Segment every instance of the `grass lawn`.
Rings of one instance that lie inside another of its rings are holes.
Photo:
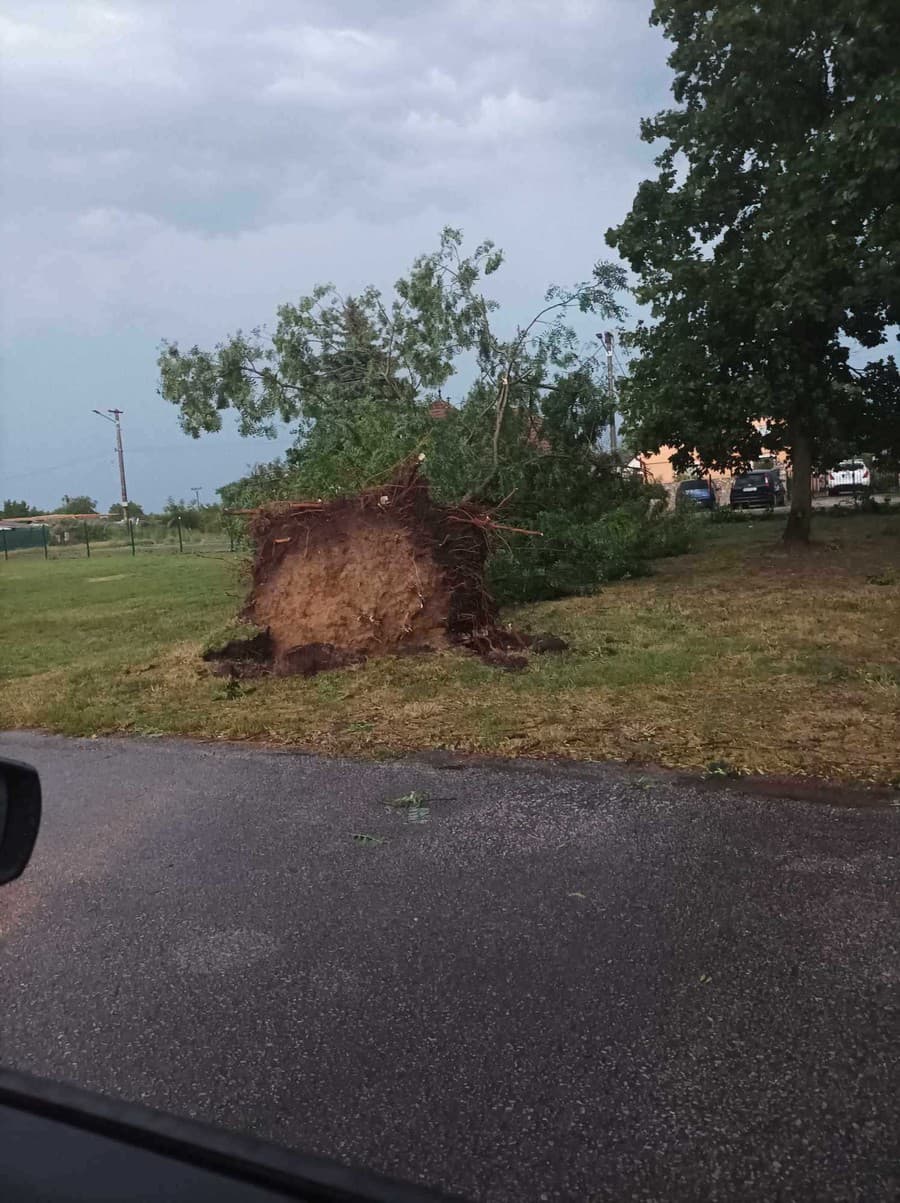
[[[130,732],[138,734],[183,733],[215,738],[260,739],[333,753],[376,755],[435,747],[508,755],[612,758],[696,769],[721,761],[740,770],[894,782],[900,779],[900,515],[821,517],[809,552],[785,551],[780,544],[781,522],[754,521],[716,526],[705,524],[699,552],[659,563],[652,577],[612,584],[593,596],[524,607],[510,616],[515,625],[562,634],[572,645],[562,656],[535,657],[527,673],[506,674],[459,653],[376,662],[312,679],[288,678],[248,682],[235,697],[197,658],[203,639],[233,616],[243,591],[237,556],[116,557],[54,561],[14,556],[0,566],[0,721],[4,726],[42,727],[71,734]]]

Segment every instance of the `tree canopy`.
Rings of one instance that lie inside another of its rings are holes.
[[[221,428],[223,411],[234,411],[244,434],[273,433],[278,423],[295,423],[296,442],[283,459],[257,465],[242,479],[218,490],[226,506],[240,508],[279,498],[319,497],[352,492],[384,480],[401,461],[415,453],[426,455],[425,470],[438,499],[502,505],[504,522],[543,530],[545,539],[512,538],[492,562],[492,581],[500,596],[509,599],[555,595],[595,586],[600,580],[638,570],[645,557],[673,550],[686,533],[649,506],[650,496],[642,481],[622,474],[601,447],[600,434],[611,418],[603,346],[596,336],[598,320],[618,324],[624,315],[617,295],[625,286],[624,268],[600,261],[587,279],[568,287],[550,286],[528,322],[512,323],[483,289],[504,258],[491,241],[465,252],[460,231],[445,228],[436,251],[418,257],[388,296],[372,286],[351,297],[326,284],[278,310],[276,328],[239,332],[210,350],[164,343],[159,358],[161,396],[178,406],[183,430],[195,437]]]
[[[36,516],[42,512],[37,508],[32,506],[24,500],[7,499],[3,501],[2,510],[0,516],[10,518]]]
[[[419,256],[388,297],[372,286],[355,296],[342,296],[333,285],[321,285],[294,303],[280,306],[274,331],[239,332],[210,351],[164,343],[159,358],[161,395],[179,407],[182,428],[193,436],[221,429],[223,410],[235,410],[242,434],[273,434],[278,422],[296,423],[296,442],[285,463],[259,467],[248,479],[248,486],[264,493],[271,488],[315,495],[353,490],[377,480],[401,458],[426,444],[440,452],[429,459],[429,475],[448,493],[498,496],[510,489],[514,464],[536,456],[538,445],[555,431],[593,452],[598,428],[608,419],[608,401],[598,368],[598,345],[583,346],[569,315],[580,312],[618,321],[623,314],[615,293],[624,286],[624,270],[608,263],[596,263],[591,278],[569,288],[551,287],[533,319],[501,335],[496,302],[482,292],[484,281],[502,266],[503,254],[488,240],[465,255],[460,231],[445,228],[436,252]],[[431,408],[437,404],[444,420],[436,421]],[[456,388],[455,406],[444,405]]]
[[[142,506],[135,501],[129,500],[127,504],[127,509],[122,505],[121,501],[110,504],[108,511],[110,517],[116,520],[123,520],[124,517],[137,518],[144,517],[145,512]]]
[[[96,507],[97,502],[86,495],[72,496],[64,495],[60,504],[56,512],[62,514],[76,515],[81,514],[92,514],[97,512]]]
[[[863,363],[885,341],[900,317],[900,217],[896,198],[900,171],[900,74],[896,70],[900,9],[895,0],[784,0],[778,5],[748,0],[657,0],[651,19],[672,42],[675,106],[642,123],[643,140],[663,142],[657,177],[641,184],[628,217],[606,236],[638,274],[637,299],[651,310],[629,338],[636,353],[622,405],[636,441],[647,451],[672,446],[682,469],[697,458],[707,468],[742,466],[766,449],[789,452],[795,474],[788,537],[809,537],[810,472],[854,451],[896,452],[900,388],[893,358]],[[766,419],[764,441],[756,423]]]

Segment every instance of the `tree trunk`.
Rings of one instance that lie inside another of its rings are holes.
[[[783,538],[786,542],[799,543],[808,543],[810,538],[812,495],[812,450],[810,440],[805,433],[795,431],[792,438],[791,447],[792,477],[791,506]]]

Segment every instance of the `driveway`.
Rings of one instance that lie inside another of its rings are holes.
[[[842,494],[832,497],[825,492],[814,495],[812,504],[814,509],[831,509],[839,507],[851,507],[856,503],[853,494]],[[898,494],[876,493],[871,495],[871,500],[884,505],[896,505],[898,501]]]
[[[440,767],[420,762],[362,764],[244,748],[169,741],[83,740],[12,734],[0,737],[0,753],[33,761],[45,781],[45,822],[32,868],[2,894],[2,1060],[12,1065],[490,1201],[593,1200],[885,1200],[897,1198],[898,812],[749,798],[600,767]],[[412,791],[426,795],[413,818],[384,802]]]

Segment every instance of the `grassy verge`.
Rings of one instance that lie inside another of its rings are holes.
[[[535,658],[528,673],[510,676],[459,653],[381,662],[316,678],[253,681],[235,689],[212,677],[197,656],[205,637],[234,614],[242,589],[233,558],[176,557],[111,563],[16,561],[0,565],[0,615],[5,651],[0,669],[0,715],[5,726],[38,726],[68,733],[179,733],[230,739],[261,739],[342,754],[377,754],[435,747],[509,755],[618,758],[700,769],[717,761],[744,770],[893,782],[900,777],[900,522],[896,515],[850,515],[819,524],[818,543],[806,553],[786,552],[780,544],[780,523],[750,522],[706,527],[701,552],[658,563],[654,577],[611,585],[594,596],[521,607],[512,617],[516,625],[560,633],[573,645],[563,656]]]

